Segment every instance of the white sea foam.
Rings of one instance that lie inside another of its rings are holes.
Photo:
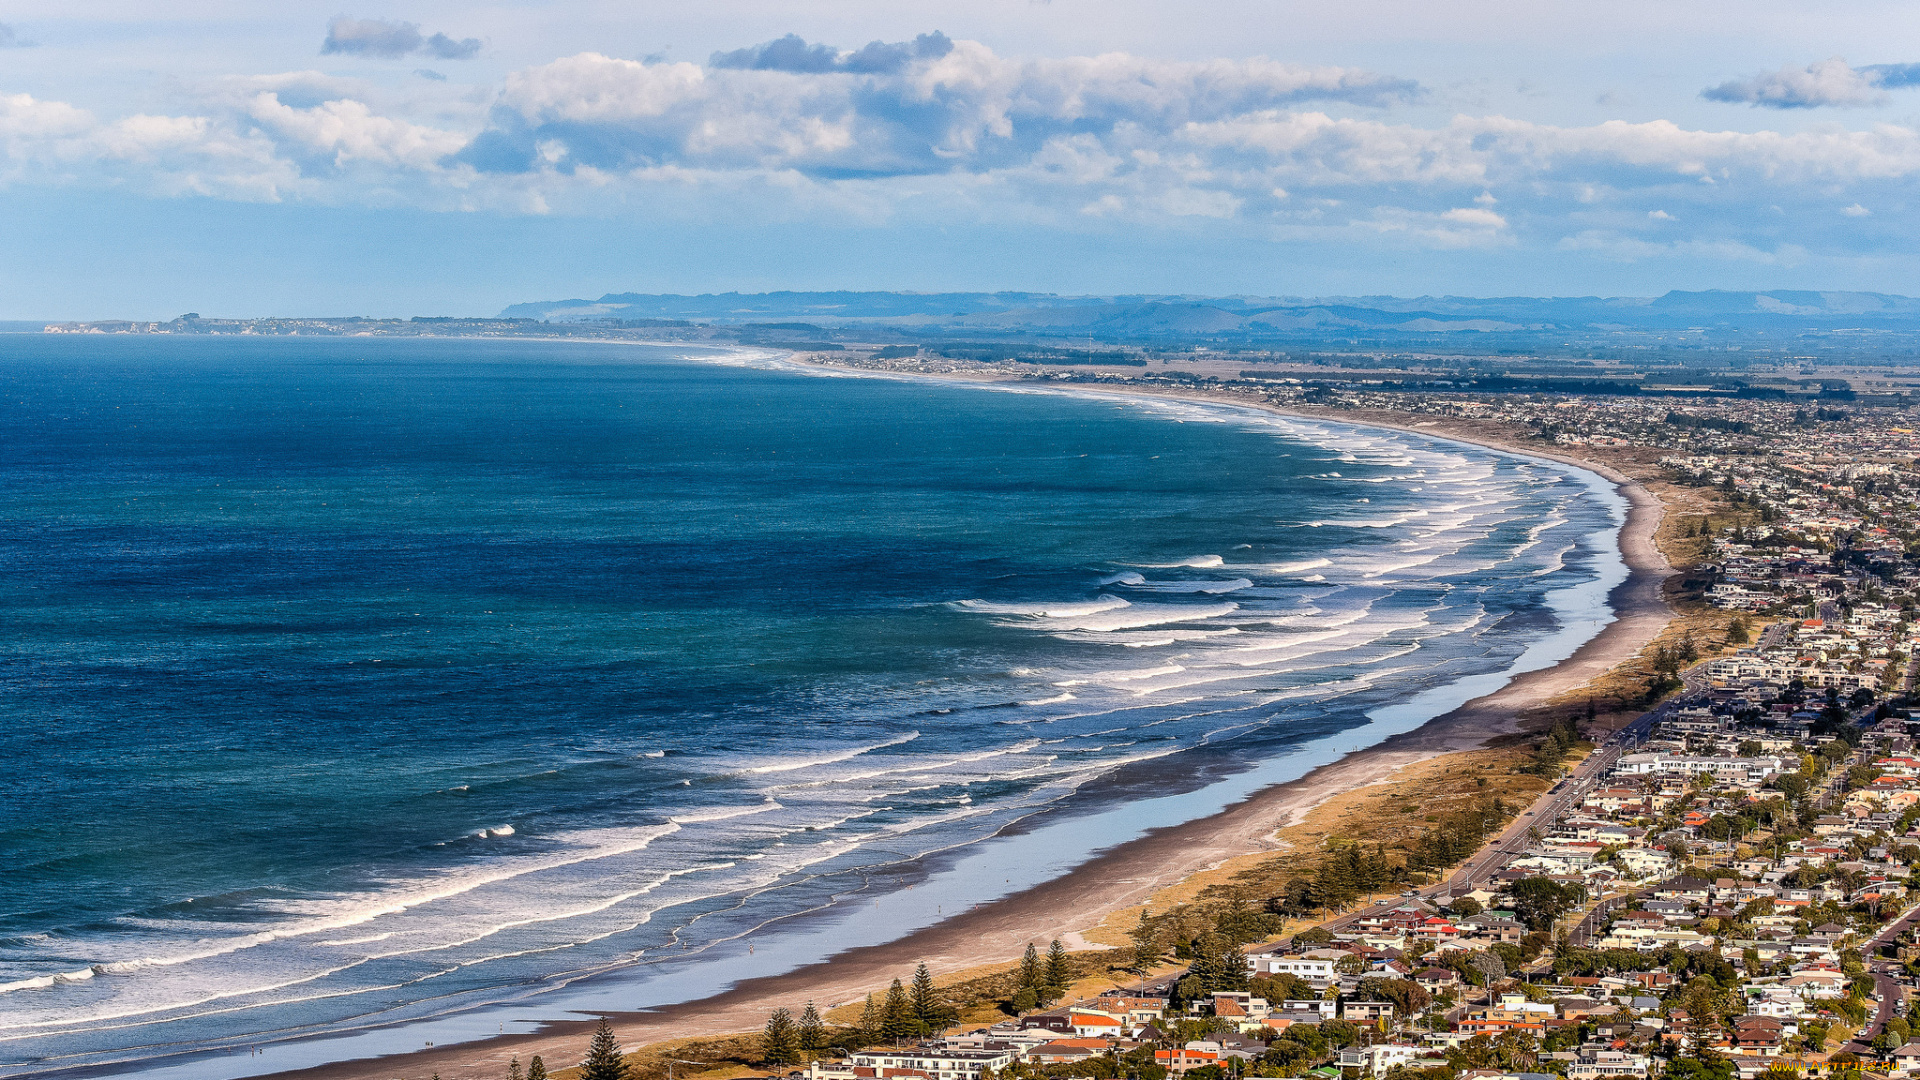
[[[1176,593],[1192,593],[1218,595],[1250,588],[1254,583],[1245,577],[1222,581],[1143,581],[1131,583],[1131,587],[1141,592]]]
[[[757,806],[735,807],[723,807],[671,815],[668,820],[677,825],[695,824],[729,820],[749,816],[755,816],[784,808],[780,803],[769,800],[765,803]]]
[[[1035,620],[1033,624],[1038,629],[1104,632],[1200,621],[1221,617],[1240,610],[1240,605],[1231,601],[1207,605],[1180,605],[1132,604],[1123,609],[1110,609],[1074,617]]]
[[[1039,618],[1068,618],[1108,611],[1129,606],[1129,601],[1118,597],[1103,594],[1097,600],[1086,602],[1007,604],[990,603],[979,600],[964,600],[948,605],[958,610],[986,614],[1015,615]]]
[[[1143,568],[1156,569],[1193,568],[1216,568],[1222,566],[1224,562],[1223,557],[1218,555],[1198,555],[1170,563],[1139,563]]]
[[[1301,571],[1330,565],[1331,560],[1323,555],[1289,562],[1267,564],[1235,564],[1224,567],[1225,569],[1251,573],[1278,575],[1285,575],[1297,573]]]
[[[1030,706],[1037,706],[1057,704],[1077,699],[1073,693],[1062,693],[1051,697],[1024,701],[1019,704]]]
[[[801,760],[753,767],[743,771],[750,774],[770,774],[787,772],[840,762],[878,750],[912,741],[919,737],[919,732],[914,731],[877,743]]]

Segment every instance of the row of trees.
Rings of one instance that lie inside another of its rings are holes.
[[[930,971],[924,962],[917,965],[909,984],[904,986],[899,978],[894,979],[882,999],[877,1002],[872,994],[867,994],[856,1036],[865,1045],[919,1037],[942,1029],[951,1024],[957,1015],[937,994]]]
[[[547,1080],[547,1071],[541,1055],[534,1055],[523,1073],[519,1059],[516,1054],[511,1060],[507,1072],[507,1080]],[[606,1026],[603,1019],[602,1028]]]
[[[1571,719],[1563,717],[1553,725],[1536,749],[1535,758],[1520,770],[1525,773],[1550,779],[1556,779],[1561,775],[1563,763],[1568,753],[1581,743],[1582,739],[1577,727]]]
[[[809,1001],[796,1019],[786,1007],[773,1010],[762,1033],[762,1061],[768,1066],[785,1066],[803,1063],[831,1050],[838,1052],[877,1044],[917,1038],[940,1031],[953,1023],[958,1014],[937,992],[928,965],[920,963],[907,984],[896,978],[880,998],[867,994],[859,1023],[851,1028],[829,1029],[813,1003]]]
[[[1500,797],[1481,799],[1476,806],[1452,813],[1421,834],[1408,854],[1408,870],[1417,873],[1453,866],[1474,853],[1488,837],[1498,831],[1512,815],[1513,809]]]
[[[1050,1004],[1063,996],[1073,981],[1066,952],[1061,942],[1055,938],[1043,960],[1032,942],[1028,944],[1018,972],[1018,986],[1008,1003],[1014,1013],[1022,1013]]]
[[[798,1064],[821,1054],[829,1048],[830,1039],[826,1026],[813,1003],[809,1000],[797,1021],[786,1008],[776,1008],[770,1016],[763,1034],[762,1060],[768,1065],[783,1066]]]

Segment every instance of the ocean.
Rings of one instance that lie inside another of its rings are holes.
[[[208,1079],[308,1064],[354,1050],[475,1036],[536,1015],[698,998],[731,980],[891,935],[1053,874],[1150,826],[1201,815],[1567,655],[1605,622],[1624,503],[1590,473],[1433,438],[1203,404],[1051,389],[828,375],[726,350],[533,341],[0,335],[0,711],[0,1076],[104,1064]]]

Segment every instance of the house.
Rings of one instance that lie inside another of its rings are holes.
[[[1767,1016],[1747,1015],[1735,1019],[1731,1049],[1737,1054],[1764,1057],[1777,1057],[1780,1053],[1784,1025],[1777,1019]]]
[[[1351,1023],[1370,1024],[1383,1020],[1390,1021],[1394,1018],[1394,1005],[1389,1002],[1370,1002],[1348,1001],[1341,1006],[1341,1019]]]
[[[1910,1076],[1920,1072],[1920,1042],[1911,1042],[1894,1050],[1890,1055],[1890,1069],[1895,1075]]]
[[[1026,1060],[1039,1064],[1054,1064],[1078,1062],[1102,1056],[1110,1050],[1112,1044],[1103,1038],[1075,1038],[1051,1041],[1032,1048],[1026,1052]]]
[[[1414,973],[1413,981],[1431,994],[1438,994],[1458,989],[1463,983],[1459,974],[1451,968],[1429,967]]]
[[[1120,1018],[1103,1013],[1074,1010],[1069,1016],[1069,1026],[1076,1036],[1087,1037],[1117,1037],[1125,1035],[1127,1031],[1127,1022]]]
[[[1274,953],[1260,953],[1246,956],[1250,974],[1255,977],[1269,977],[1281,974],[1291,974],[1306,981],[1318,990],[1331,985],[1337,978],[1334,959]]]
[[[1362,1076],[1373,1077],[1382,1077],[1396,1067],[1410,1065],[1425,1054],[1422,1047],[1402,1044],[1378,1044],[1371,1046],[1350,1048],[1340,1051],[1334,1062],[1343,1071],[1352,1068],[1359,1069]]]
[[[1644,1078],[1649,1074],[1650,1060],[1647,1056],[1612,1050],[1592,1050],[1582,1049],[1575,1061],[1568,1064],[1566,1076],[1570,1080],[1599,1080],[1603,1078],[1626,1077]]]
[[[1221,1058],[1219,1044],[1207,1041],[1187,1042],[1182,1048],[1156,1050],[1154,1056],[1155,1062],[1173,1074],[1179,1075],[1196,1068],[1219,1064]]]
[[[983,1069],[1002,1070],[1018,1059],[1013,1049],[947,1049],[921,1046],[901,1049],[877,1048],[860,1051],[848,1056],[849,1075],[864,1080],[880,1080],[891,1077],[916,1077],[922,1080],[963,1080],[978,1076]],[[817,1074],[809,1070],[815,1080],[822,1080],[832,1074],[824,1072]]]

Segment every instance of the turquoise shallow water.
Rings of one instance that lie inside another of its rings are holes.
[[[0,337],[0,650],[0,874],[0,1059],[15,1072],[326,1031],[536,996],[576,976],[670,956],[708,987],[737,961],[727,943],[781,915],[888,896],[1013,822],[1061,822],[1044,856],[992,839],[977,849],[1042,874],[1141,825],[1126,814],[1192,815],[1337,732],[1367,743],[1589,618],[1604,584],[1614,507],[1568,470],[1432,440],[1188,405],[804,374],[675,349],[529,342]],[[882,936],[929,914],[918,911],[841,934]],[[784,948],[763,930],[760,964]]]

